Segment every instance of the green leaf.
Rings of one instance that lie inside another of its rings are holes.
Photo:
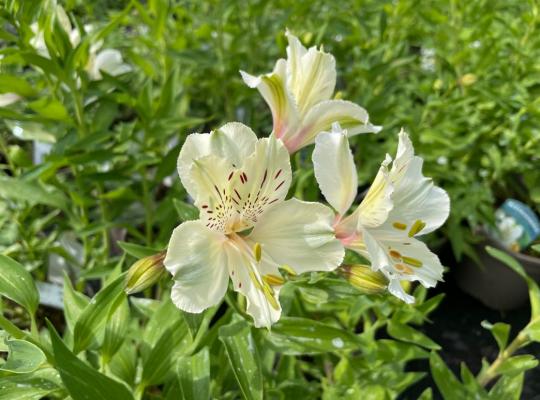
[[[272,326],[271,330],[267,335],[267,339],[273,346],[277,350],[289,355],[310,354],[314,354],[347,350],[361,350],[363,343],[361,338],[345,330],[338,328],[316,321],[302,318],[284,317],[279,322]]]
[[[67,199],[58,189],[42,185],[35,181],[23,181],[16,178],[0,177],[0,197],[6,198],[18,201],[27,201],[31,204],[43,204],[62,209],[67,209]]]
[[[520,374],[513,376],[503,376],[498,380],[489,393],[489,399],[494,400],[520,400],[523,386],[524,374],[520,372]]]
[[[124,298],[120,305],[112,315],[106,325],[102,351],[103,357],[106,362],[111,359],[114,354],[118,351],[124,341],[127,334],[130,320],[130,312],[127,298]]]
[[[0,254],[0,294],[6,297],[22,306],[32,315],[34,315],[39,304],[39,294],[33,279],[29,272],[20,264],[14,260],[6,256]]]
[[[179,319],[176,323],[166,329],[161,331],[162,333],[156,344],[152,347],[149,355],[143,363],[143,372],[141,381],[146,386],[160,384],[164,382],[167,378],[167,374],[174,370],[175,364],[179,356],[183,351],[187,350],[187,344],[182,345],[188,333],[187,327],[183,319]]]
[[[436,352],[432,352],[430,358],[430,365],[432,376],[435,381],[440,392],[445,400],[460,400],[468,398],[467,392],[465,389],[455,376],[448,368],[444,362]]]
[[[39,369],[32,373],[12,375],[0,378],[0,400],[38,400],[50,395],[52,395],[51,398],[61,398],[66,396],[59,396],[63,392],[62,383],[58,371],[52,368]]]
[[[482,321],[481,326],[490,331],[494,337],[499,347],[499,350],[502,351],[505,349],[508,342],[508,338],[510,333],[511,325],[499,322],[494,324],[492,324],[487,321]]]
[[[538,362],[533,355],[528,354],[524,355],[520,355],[514,356],[505,360],[497,369],[497,373],[504,375],[513,376],[521,373],[527,370],[534,368],[538,365]]]
[[[432,400],[433,398],[432,389],[430,388],[428,388],[424,390],[418,398],[418,400]]]
[[[395,321],[389,321],[387,329],[389,335],[394,338],[400,340],[407,342],[414,343],[429,349],[435,350],[439,350],[440,346],[422,333],[407,325],[402,324]]]
[[[98,336],[103,330],[105,324],[111,315],[121,303],[126,296],[123,290],[125,278],[125,276],[121,275],[108,285],[99,291],[96,295],[84,309],[76,323],[74,329],[74,351],[76,354],[88,347]]]
[[[189,400],[210,399],[210,358],[208,349],[205,348],[198,353],[190,357],[184,357],[179,360],[177,367],[177,371],[179,379],[181,392],[184,400]]]
[[[156,249],[136,244],[121,241],[117,241],[117,244],[128,254],[138,259],[153,255],[161,251]]]
[[[56,367],[60,373],[63,381],[73,400],[133,400],[133,396],[125,385],[102,374],[85,363],[69,350],[63,342],[52,325],[47,321],[48,326],[55,357]]]
[[[243,321],[241,321],[224,326],[219,329],[219,338],[224,345],[232,369],[244,400],[263,399],[263,379],[259,356],[256,345],[250,331],[249,326]]]
[[[22,373],[29,373],[35,371],[46,359],[46,357],[39,347],[27,341],[14,339],[6,342],[9,349],[9,355],[7,360],[4,364],[0,365],[0,370],[7,371],[19,374]]]
[[[28,107],[43,117],[49,119],[57,121],[65,121],[69,119],[69,115],[63,104],[57,100],[53,99],[42,98],[28,104]]]
[[[37,93],[33,86],[31,85],[23,79],[18,77],[5,74],[0,74],[0,93],[15,93],[24,97],[34,96]]]
[[[64,295],[63,299],[64,307],[64,316],[69,330],[73,331],[76,323],[79,317],[90,301],[87,296],[81,293],[74,290],[69,278],[66,273],[64,276]]]
[[[199,211],[196,207],[192,205],[176,199],[173,199],[173,203],[176,209],[179,218],[181,222],[193,220],[197,220],[199,217]]]

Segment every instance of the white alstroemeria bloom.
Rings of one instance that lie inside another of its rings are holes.
[[[400,281],[418,281],[426,287],[432,287],[442,279],[443,268],[437,256],[431,252],[425,244],[415,237],[431,232],[441,226],[449,215],[449,198],[445,191],[435,186],[431,180],[422,175],[423,160],[414,154],[413,146],[407,134],[402,130],[399,135],[399,143],[396,158],[392,161],[391,157],[387,155],[372,185],[361,203],[352,214],[346,215],[356,196],[358,183],[356,169],[346,133],[336,124],[331,132],[323,132],[317,137],[313,158],[315,175],[324,196],[337,213],[334,225],[337,237],[341,240],[345,247],[358,253],[370,260],[374,270],[381,270],[389,279],[389,292],[409,303],[414,302],[414,297],[407,294],[401,286]]]
[[[92,44],[89,49],[88,60],[84,68],[91,80],[98,80],[102,79],[102,71],[114,76],[122,74],[131,71],[131,66],[123,62],[122,54],[117,49],[104,49],[100,51],[103,45],[103,41],[101,40]],[[57,17],[62,27],[68,36],[72,47],[77,47],[81,42],[80,32],[78,28],[72,26],[69,18],[62,7],[58,6],[57,11]],[[49,52],[45,42],[43,31],[39,27],[37,23],[33,23],[31,26],[34,36],[30,41],[30,45],[36,49],[42,57],[50,58]],[[83,27],[85,33],[90,33],[94,28],[92,25],[88,24]]]
[[[230,276],[234,290],[247,297],[247,312],[252,316],[257,327],[268,327],[280,318],[279,291],[284,282],[278,268],[286,265],[297,273],[309,271],[331,271],[339,266],[344,255],[344,247],[336,238],[332,227],[333,213],[331,209],[321,204],[300,201],[296,199],[285,200],[291,181],[291,168],[288,153],[282,142],[274,137],[258,139],[251,129],[241,123],[229,123],[209,134],[193,134],[188,136],[181,150],[178,161],[178,172],[182,183],[200,211],[199,220],[182,223],[174,230],[169,243],[164,265],[173,276],[172,301],[183,311],[198,313],[220,302],[226,292]]]
[[[331,100],[336,85],[336,71],[335,60],[332,55],[314,47],[307,49],[302,45],[298,38],[287,32],[287,36],[289,44],[287,48],[287,60],[283,59],[278,60],[272,73],[259,76],[253,76],[243,71],[240,72],[244,81],[249,87],[258,89],[270,108],[273,116],[273,132],[277,138],[281,139],[291,154],[303,147],[313,143],[317,134],[330,128],[333,122],[337,122],[348,129],[349,135],[372,132],[376,133],[380,131],[381,127],[370,124],[368,114],[365,109],[351,102],[342,100]]]

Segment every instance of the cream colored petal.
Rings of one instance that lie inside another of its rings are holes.
[[[414,155],[414,149],[406,133],[403,130],[400,134],[397,155],[390,172],[390,178],[394,186],[394,191],[392,195],[394,206],[385,225],[386,229],[398,235],[405,233],[410,236],[422,235],[433,231],[441,226],[448,217],[450,208],[450,201],[446,191],[434,185],[431,179],[425,177],[422,172],[423,159]]]
[[[366,195],[359,206],[353,214],[357,218],[358,230],[369,227],[375,227],[381,225],[386,221],[393,206],[391,195],[393,191],[393,187],[390,181],[388,173],[388,166],[391,161],[388,155],[386,159],[382,164],[375,178]]]
[[[231,178],[233,185],[231,195],[243,225],[235,230],[242,230],[252,227],[270,206],[284,200],[290,187],[292,176],[289,154],[281,141],[272,136],[259,140],[253,153],[234,174]]]
[[[282,285],[276,286],[271,285],[263,278],[268,275],[280,277],[277,267],[263,255],[258,262],[255,258],[251,245],[247,243],[242,239],[237,237],[236,241],[230,241],[227,246],[227,252],[229,271],[233,285],[234,290],[245,296],[247,300],[246,312],[252,316],[256,327],[269,327],[280,319],[281,311],[281,306],[279,302],[279,292]]]
[[[195,204],[200,211],[200,219],[207,227],[225,233],[229,233],[233,228],[236,216],[235,205],[231,197],[232,187],[232,183],[230,178],[236,170],[230,165],[229,161],[212,154],[195,160],[190,170],[190,179],[194,186],[196,195],[195,199]]]
[[[112,49],[106,49],[99,52],[87,67],[87,69],[92,79],[97,80],[102,78],[101,70],[102,71],[114,76],[131,71],[131,67],[123,62],[122,54],[118,50]]]
[[[206,228],[200,221],[189,221],[178,226],[173,232],[168,246],[164,264],[166,268],[173,276],[175,282],[171,294],[172,300],[177,307],[187,312],[199,313],[207,308],[219,303],[227,290],[228,278],[227,258],[223,247],[226,239],[224,235]]]
[[[269,74],[258,76],[254,76],[242,71],[240,71],[242,77],[247,86],[258,89],[258,90],[268,105],[271,111],[273,119],[273,131],[277,138],[282,138],[289,132],[294,132],[297,128],[299,121],[299,117],[297,109],[286,87],[286,79],[285,72],[286,64],[285,60],[281,59],[277,61],[273,72]]]
[[[398,239],[392,236],[386,236],[385,231],[379,228],[368,230],[363,230],[362,234],[363,240],[366,245],[368,257],[372,264],[373,270],[383,270],[389,279],[396,279],[400,281],[419,281],[424,287],[434,287],[438,281],[442,281],[443,268],[437,256],[429,250],[425,244],[417,239],[405,237]]]
[[[183,145],[178,158],[177,167],[180,178],[184,187],[191,197],[195,199],[197,195],[195,186],[190,176],[190,171],[194,160],[212,154],[218,157],[228,160],[232,167],[239,167],[243,162],[254,150],[257,138],[255,134],[249,127],[237,122],[231,122],[212,132],[203,134],[196,133],[189,135]]]
[[[351,206],[355,198],[357,191],[358,181],[356,169],[353,156],[349,146],[346,131],[340,130],[339,125],[331,132],[324,132],[318,135],[312,157],[314,168],[315,177],[323,194],[327,201],[340,215],[344,215]]]
[[[252,242],[260,243],[262,249],[277,265],[287,265],[298,273],[310,271],[331,271],[339,266],[344,256],[344,249],[340,241],[335,238],[332,226],[334,215],[331,209],[321,204],[300,201],[295,198],[278,204],[271,208],[261,217],[248,238]]]
[[[314,105],[307,113],[305,117],[302,121],[301,127],[293,134],[289,134],[286,139],[287,147],[295,151],[312,143],[317,135],[321,132],[329,130],[333,123],[339,123],[341,127],[347,131],[349,137],[361,133],[378,133],[383,127],[372,125],[369,121],[369,116],[365,109],[351,102],[342,100],[327,100]]]
[[[334,91],[336,80],[336,69],[334,57],[330,54],[319,50],[315,47],[306,50],[295,36],[287,32],[287,36],[289,43],[287,50],[288,57],[287,62],[287,86],[292,93],[298,107],[300,114],[303,115],[313,106],[321,101],[330,99]]]

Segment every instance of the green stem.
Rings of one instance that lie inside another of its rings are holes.
[[[500,352],[496,359],[488,368],[483,371],[478,375],[477,380],[481,386],[485,386],[491,382],[495,378],[499,375],[498,370],[505,361],[512,356],[514,352],[527,343],[528,341],[527,335],[521,331],[513,341],[507,348]]]

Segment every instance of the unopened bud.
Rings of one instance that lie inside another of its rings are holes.
[[[464,75],[459,79],[459,83],[463,86],[469,86],[473,84],[477,81],[477,77],[476,75],[471,73],[468,73]]]
[[[361,264],[356,264],[352,265],[343,265],[340,269],[341,272],[349,282],[350,284],[364,292],[370,294],[379,293],[386,290],[388,283],[388,279],[379,271],[373,271],[370,266]]]
[[[165,251],[142,258],[133,264],[128,271],[125,290],[128,295],[142,291],[158,282],[165,272],[163,261],[166,255]]]

